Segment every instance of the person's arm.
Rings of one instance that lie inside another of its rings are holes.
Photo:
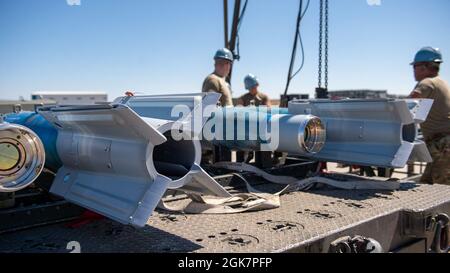
[[[266,106],[269,108],[272,106],[271,103],[270,99],[267,95],[266,100]]]
[[[271,103],[270,98],[266,95],[264,94],[262,103],[264,103],[262,104],[269,108],[272,106]]]
[[[412,91],[410,95],[409,94],[408,98],[418,99],[422,98],[422,97],[421,93],[417,92],[415,91],[416,90]]]
[[[219,81],[210,77],[204,81],[202,88],[202,92],[216,92],[221,93],[221,89]]]
[[[433,84],[427,79],[425,79],[417,84],[417,85],[408,97],[409,98],[419,99],[422,98],[429,98],[433,91]]]
[[[224,107],[233,106],[231,91],[230,86],[225,80],[223,80],[219,82],[220,89],[219,91],[222,95],[220,99],[221,101],[221,105]]]
[[[221,101],[222,106],[233,106],[231,94],[229,90],[227,89],[225,89],[221,91],[222,95],[220,99]]]
[[[244,102],[242,98],[243,97],[239,97],[236,103],[236,106],[244,106]]]

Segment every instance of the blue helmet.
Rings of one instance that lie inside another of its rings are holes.
[[[428,47],[424,47],[418,51],[415,56],[414,61],[410,64],[413,65],[416,63],[425,62],[443,63],[442,54],[438,48]]]
[[[248,90],[249,90],[253,87],[260,84],[257,78],[252,74],[248,74],[244,79],[245,88]]]
[[[222,48],[222,49],[217,50],[214,57],[215,61],[217,59],[223,59],[228,60],[232,62],[233,62],[234,58],[233,59],[233,54],[230,50],[226,48]]]

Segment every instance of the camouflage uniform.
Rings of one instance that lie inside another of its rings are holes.
[[[450,185],[450,135],[429,141],[426,142],[429,151],[433,159],[433,162],[428,164],[421,179],[421,183],[430,183],[430,182],[438,184],[445,184]]]
[[[208,75],[206,79],[204,80],[202,88],[202,92],[216,92],[221,94],[220,101],[220,105],[223,106],[232,106],[231,90],[229,85],[225,80],[225,79],[213,73],[209,75]]]
[[[255,95],[253,95],[249,92],[240,97],[237,102],[237,105],[248,106],[252,105],[253,106],[258,106],[267,105],[269,101],[269,97],[265,94],[261,92],[259,92]]]
[[[446,82],[439,77],[427,78],[418,83],[413,92],[419,93],[422,98],[426,98],[434,100],[431,110],[425,122],[421,124],[422,132],[429,151],[434,162],[428,163],[421,180],[422,183],[433,183],[450,185],[450,89]]]
[[[233,106],[232,99],[230,84],[226,82],[225,78],[221,77],[214,73],[213,74],[208,75],[204,81],[202,87],[202,92],[216,92],[221,94],[220,100],[220,104],[222,107]],[[221,146],[213,146],[208,148],[202,143],[202,164],[211,164],[215,161],[231,161],[231,151],[227,147]]]
[[[262,106],[267,105],[269,101],[269,97],[265,94],[261,92],[257,92],[256,95],[253,95],[249,92],[240,97],[237,101],[236,105],[241,106]],[[255,161],[258,167],[264,168],[271,167],[264,164],[272,159],[272,152],[262,151],[255,151],[254,153]],[[237,162],[249,162],[252,158],[253,152],[237,151],[236,156]]]

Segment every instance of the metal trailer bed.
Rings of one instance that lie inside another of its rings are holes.
[[[69,228],[66,223],[61,223],[8,233],[0,234],[0,252],[70,252],[68,243],[73,241],[78,242],[82,252],[159,252],[241,253],[292,252],[320,252],[339,251],[331,246],[333,241],[346,236],[352,237],[358,235],[372,238],[381,244],[384,252],[429,252],[433,242],[438,221],[450,213],[450,187],[442,185],[427,185],[408,182],[401,184],[401,189],[393,192],[368,190],[339,190],[327,188],[314,190],[307,192],[295,192],[281,196],[281,208],[262,211],[223,215],[205,215],[172,214],[162,211],[156,211],[148,221],[148,225],[141,229],[123,225],[107,219],[98,220],[77,228]],[[280,189],[279,185],[266,183],[259,178],[246,175],[252,185],[258,189],[270,192],[275,192]],[[235,176],[226,174],[215,177],[230,190],[239,191],[240,186]],[[437,251],[444,251],[448,242],[448,226],[440,232],[439,244],[433,244]],[[169,204],[178,204],[189,201],[184,195],[170,195],[165,198]],[[306,165],[299,164],[289,167],[291,172],[305,173]]]

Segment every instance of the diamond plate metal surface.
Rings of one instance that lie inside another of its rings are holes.
[[[81,246],[81,252],[217,252],[272,252],[291,251],[319,240],[325,240],[331,235],[338,236],[346,230],[366,225],[375,232],[387,228],[375,220],[384,218],[393,223],[399,218],[398,213],[405,210],[419,213],[444,208],[444,213],[449,213],[450,205],[450,187],[442,185],[430,185],[407,183],[402,183],[401,189],[393,192],[373,191],[317,190],[309,192],[295,192],[281,196],[281,207],[277,209],[228,215],[194,215],[170,214],[160,211],[155,212],[143,229],[137,229],[108,220],[100,220],[75,229],[68,228],[65,223],[0,235],[0,252],[70,252],[66,248],[68,241],[78,241]],[[257,185],[259,190],[277,191],[279,186],[270,184]],[[176,204],[188,201],[184,199],[170,202]]]

